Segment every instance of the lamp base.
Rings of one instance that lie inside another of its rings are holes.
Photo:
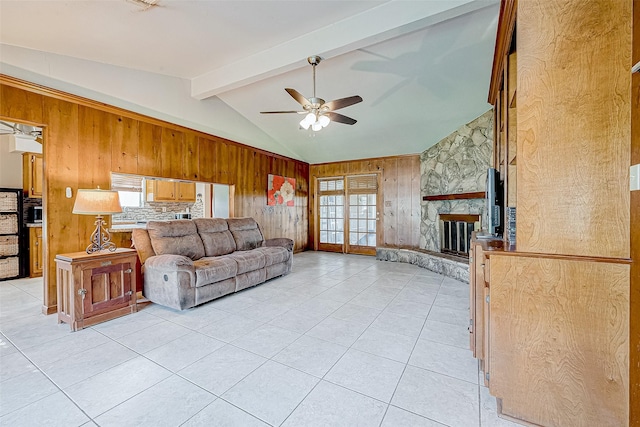
[[[104,228],[106,225],[101,215],[98,215],[95,222],[96,228],[93,232],[90,238],[92,243],[86,248],[86,253],[90,254],[96,252],[103,250],[108,250],[113,252],[117,249],[116,244],[110,241],[110,234],[106,228]]]

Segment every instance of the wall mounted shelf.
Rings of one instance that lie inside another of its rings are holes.
[[[485,198],[485,192],[482,191],[478,192],[456,193],[452,194],[435,195],[423,196],[423,201],[451,200],[470,199],[481,199]]]

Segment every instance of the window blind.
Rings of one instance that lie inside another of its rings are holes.
[[[356,175],[347,177],[347,186],[349,193],[354,194],[376,194],[378,189],[377,180],[377,174],[373,174],[369,175]]]
[[[114,174],[111,178],[111,189],[117,191],[142,192],[142,177],[133,175],[126,175]]]

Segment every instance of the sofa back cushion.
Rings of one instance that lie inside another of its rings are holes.
[[[203,243],[206,257],[225,255],[236,251],[236,244],[232,234],[229,230],[226,219],[216,218],[200,218],[198,219],[193,219]]]
[[[153,249],[149,235],[147,229],[132,229],[132,242],[138,254],[139,259],[141,264],[144,264],[147,258],[151,257],[156,255]]]
[[[236,249],[241,251],[254,249],[263,245],[264,239],[256,221],[252,218],[228,218],[227,221],[229,230],[230,230],[234,238],[236,245]]]
[[[204,257],[205,253],[203,243],[197,231],[195,223],[190,220],[175,220],[171,221],[148,221],[147,228],[154,252],[158,255],[163,255],[167,254],[180,255],[196,260]]]

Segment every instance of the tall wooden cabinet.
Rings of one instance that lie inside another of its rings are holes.
[[[44,258],[43,254],[44,246],[43,248],[42,227],[29,227],[29,273],[30,277],[42,277],[43,273],[43,260]]]
[[[640,425],[640,190],[631,191],[630,203],[631,209],[631,257],[633,261],[631,266],[630,307],[630,379],[630,425]],[[640,165],[640,71],[632,74],[631,145],[631,165]],[[632,60],[633,64],[640,64],[640,0],[633,0],[633,47]]]
[[[33,198],[42,198],[43,190],[43,179],[44,167],[42,154],[28,153],[23,153],[23,187],[26,197]]]
[[[632,224],[629,179],[631,132],[632,0],[609,0],[585,3],[578,0],[550,0],[502,1],[489,101],[495,106],[496,118],[494,163],[504,181],[506,207],[516,207],[515,242],[506,242],[504,251],[484,251],[482,258],[475,254],[472,267],[478,281],[478,262],[484,262],[484,318],[474,319],[473,332],[484,337],[482,351],[479,355],[477,335],[474,341],[477,357],[484,358],[482,366],[490,371],[487,384],[503,416],[543,426],[625,426],[638,424],[638,333],[630,335],[630,319],[638,310],[638,298],[631,299],[631,285],[637,289],[639,279],[631,277],[632,262],[638,263],[637,246],[632,256],[632,242],[637,240],[638,224]]]

